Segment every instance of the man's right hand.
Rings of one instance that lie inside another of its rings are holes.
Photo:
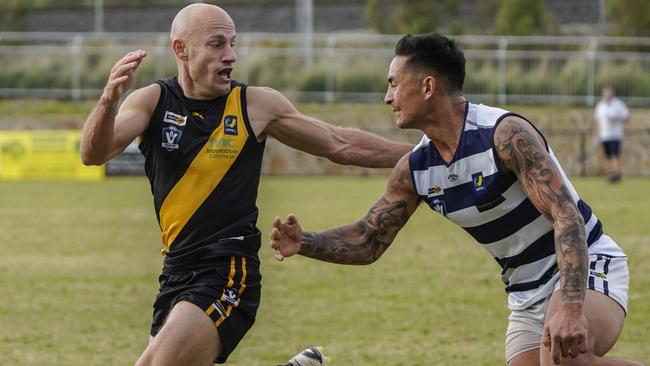
[[[279,217],[275,217],[271,234],[271,240],[270,245],[275,251],[274,259],[281,261],[286,257],[294,255],[298,253],[302,244],[303,238],[302,230],[295,215],[291,214],[287,216],[285,223],[282,223]]]
[[[121,99],[134,82],[136,70],[146,54],[142,49],[128,53],[113,66],[101,97],[84,124],[80,149],[80,155],[82,162],[86,165],[101,165],[123,151],[133,139],[142,134],[148,126],[161,92],[161,86],[155,83],[145,87],[135,90],[119,105]]]
[[[113,102],[118,102],[119,100],[130,87],[135,79],[135,74],[138,67],[147,53],[143,50],[131,51],[127,54],[115,64],[111,70],[107,83],[104,89],[104,93],[103,97],[108,101]]]

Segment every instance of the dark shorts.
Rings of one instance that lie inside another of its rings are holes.
[[[604,151],[606,157],[618,157],[620,154],[620,140],[611,140],[607,141],[603,141],[602,144]]]
[[[216,259],[213,267],[194,271],[172,272],[164,269],[159,278],[160,287],[154,306],[153,320],[150,333],[153,337],[159,332],[173,306],[180,301],[187,301],[203,309],[216,325],[224,349],[214,362],[223,364],[253,324],[260,303],[261,283],[261,276],[259,270],[259,259],[255,257],[231,256],[225,256]]]

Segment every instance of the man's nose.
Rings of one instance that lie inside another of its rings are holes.
[[[388,105],[391,105],[393,101],[393,97],[391,93],[387,92],[384,98],[384,103]]]
[[[237,59],[238,58],[236,53],[233,47],[229,45],[228,44],[227,49],[222,59],[223,62],[234,63]]]

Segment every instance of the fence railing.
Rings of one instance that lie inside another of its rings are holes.
[[[650,106],[650,38],[592,37],[515,37],[459,36],[455,38],[465,52],[467,60],[466,94],[477,100],[490,103],[562,104],[591,105],[597,100],[602,86],[613,85],[624,100],[634,106]],[[235,78],[246,83],[273,87],[302,100],[329,101],[381,101],[386,85],[385,76],[398,36],[362,34],[290,34],[246,33],[238,35],[237,50],[239,57],[235,70]],[[112,64],[128,51],[137,48],[145,49],[150,54],[139,70],[136,86],[145,85],[156,79],[175,74],[175,63],[169,47],[169,36],[165,33],[0,33],[0,98],[63,98],[80,99],[95,98],[100,94]]]

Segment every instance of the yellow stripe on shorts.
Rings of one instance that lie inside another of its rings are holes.
[[[226,317],[221,316],[215,323],[217,327],[231,314],[232,309],[238,305],[242,294],[246,286],[245,281],[247,273],[246,270],[246,261],[245,257],[242,257],[242,277],[240,281],[240,288],[237,302],[235,305],[229,304],[226,310]],[[229,275],[229,281],[227,287],[231,287],[234,283],[233,279],[235,271],[235,261],[234,256],[231,259],[231,272],[230,272],[232,276]]]

